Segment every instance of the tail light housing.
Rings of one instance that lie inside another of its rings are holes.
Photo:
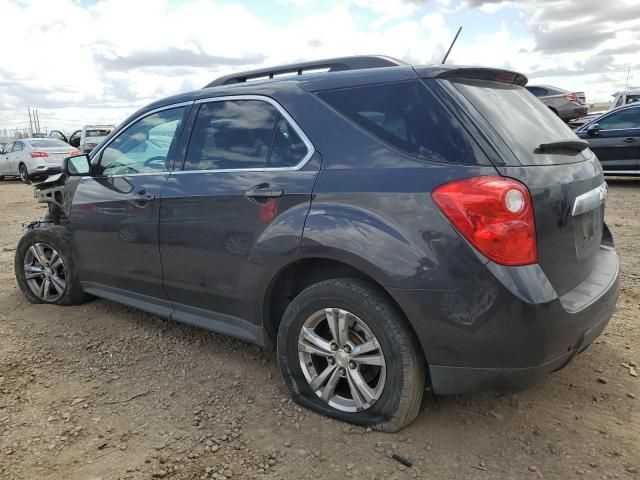
[[[564,95],[564,98],[569,101],[577,101],[578,98],[576,94],[574,93],[571,93]]]
[[[487,258],[499,264],[511,266],[532,264],[537,262],[536,235],[532,202],[528,189],[521,183],[512,179],[500,177],[474,177],[444,184],[433,190],[432,195],[434,202],[459,233]]]
[[[74,151],[69,152],[68,156],[71,157],[76,156],[81,154],[80,150],[76,149],[72,150]]]
[[[31,158],[44,158],[49,156],[47,152],[35,151],[31,151],[30,154]]]

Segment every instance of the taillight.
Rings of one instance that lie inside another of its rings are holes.
[[[74,151],[69,152],[68,156],[71,157],[78,155],[80,155],[80,150],[76,149],[72,150]]]
[[[564,95],[564,98],[569,101],[576,101],[578,97],[577,96],[575,93],[571,93]]]
[[[537,259],[536,234],[531,197],[527,188],[521,183],[515,180],[501,177],[475,177],[441,185],[432,192],[432,197],[435,203],[460,234],[485,256],[496,263],[513,266],[536,263]]]
[[[33,151],[30,153],[31,158],[42,158],[47,157],[49,156],[47,152]]]

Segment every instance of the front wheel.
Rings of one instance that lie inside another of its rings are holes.
[[[20,240],[16,249],[15,264],[15,273],[18,284],[26,298],[32,303],[51,303],[61,305],[76,305],[88,301],[91,297],[84,293],[77,276],[71,251],[68,230],[61,226],[54,225],[29,230]]]
[[[355,424],[370,426],[385,431],[398,431],[415,419],[419,412],[424,388],[426,364],[423,353],[403,318],[381,292],[364,282],[353,279],[334,279],[312,285],[295,297],[285,312],[278,332],[278,357],[282,375],[295,401],[322,414]]]

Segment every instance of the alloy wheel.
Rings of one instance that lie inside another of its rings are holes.
[[[27,170],[26,166],[22,165],[20,165],[19,170],[20,179],[24,182],[27,183],[29,180],[28,170]]]
[[[45,302],[54,302],[60,298],[64,293],[66,288],[66,275],[64,261],[58,252],[52,247],[45,243],[35,243],[28,250],[24,259],[24,271],[26,282],[33,293],[41,300]]]
[[[386,362],[380,343],[366,323],[354,314],[346,310],[337,308],[326,308],[311,315],[303,324],[298,341],[298,350],[300,366],[309,385],[316,395],[334,408],[346,412],[355,412],[367,410],[375,404],[382,394],[386,380]]]

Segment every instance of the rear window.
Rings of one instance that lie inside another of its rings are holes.
[[[91,130],[87,130],[85,135],[87,138],[92,137],[104,137],[108,135],[111,131],[111,129],[93,129]]]
[[[57,139],[39,139],[35,140],[32,140],[29,142],[33,148],[51,148],[70,147],[67,143]]]
[[[371,134],[393,147],[418,158],[437,162],[471,164],[479,163],[477,159],[482,158],[476,146],[462,126],[448,113],[422,81],[411,81],[386,84],[369,85],[319,92],[318,96],[332,107]]]
[[[550,153],[537,152],[539,145],[566,140],[576,140],[576,135],[564,122],[539,100],[531,94],[522,86],[504,83],[476,80],[457,80],[453,84],[473,105],[502,138],[522,165],[544,165],[579,162],[590,157],[588,149],[582,152],[565,151]]]

